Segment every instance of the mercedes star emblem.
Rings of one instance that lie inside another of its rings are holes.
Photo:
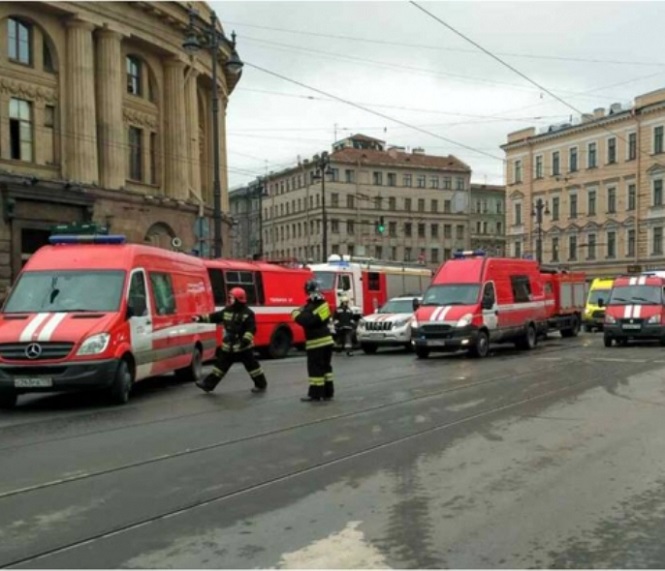
[[[25,348],[25,353],[28,359],[37,359],[42,353],[42,347],[37,343],[31,343]]]

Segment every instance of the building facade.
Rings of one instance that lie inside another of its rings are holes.
[[[204,50],[190,58],[182,49],[189,23],[187,4],[179,2],[2,2],[0,12],[0,96],[0,191],[3,215],[0,224],[0,287],[15,277],[28,256],[47,241],[54,224],[96,222],[114,233],[124,233],[131,242],[147,242],[166,247],[182,242],[181,249],[189,251],[198,244],[195,220],[212,215],[212,164],[211,55]],[[222,200],[222,210],[228,213],[225,130],[225,108],[239,77],[228,75],[221,66],[219,87],[223,93],[219,123]],[[204,2],[193,2],[199,18],[209,22],[210,10]],[[227,45],[219,55],[220,64],[232,56]]]
[[[335,143],[324,183],[316,178],[317,170],[315,162],[306,160],[294,167],[268,176],[265,182],[266,192],[262,202],[264,253],[268,259],[296,259],[304,261],[322,261],[322,222],[323,218],[322,187],[325,183],[326,212],[328,223],[328,254],[347,254],[389,261],[427,263],[435,266],[451,256],[455,249],[468,248],[470,242],[468,209],[471,169],[456,157],[427,155],[421,148],[406,153],[403,148],[389,147],[382,141],[361,135],[356,135]]]
[[[506,187],[502,185],[475,184],[471,182],[470,195],[470,231],[471,249],[480,249],[492,256],[505,256],[505,193]]]
[[[601,108],[570,123],[551,126],[539,133],[532,128],[508,134],[508,143],[502,147],[506,153],[507,237],[509,252],[515,256],[533,255],[539,235],[542,239],[543,262],[563,263],[573,269],[584,269],[590,277],[617,274],[664,267],[665,197],[663,187],[665,179],[665,89],[637,96],[633,104],[613,104],[607,112]],[[537,210],[538,198],[542,203],[540,223]]]
[[[229,194],[230,211],[232,219],[231,233],[232,257],[238,259],[248,259],[261,258],[263,245],[261,239],[262,232],[261,205],[261,194],[263,185],[254,184],[231,190]]]

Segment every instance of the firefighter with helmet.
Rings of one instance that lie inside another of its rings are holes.
[[[197,386],[207,392],[212,392],[234,363],[241,361],[254,383],[252,393],[262,393],[266,391],[267,381],[263,371],[254,354],[254,336],[256,332],[256,325],[255,314],[247,305],[247,296],[245,290],[239,287],[233,287],[229,293],[229,304],[220,311],[194,317],[196,322],[223,324],[223,342],[221,348],[217,350],[217,360],[212,371],[205,379],[196,382]]]
[[[305,292],[308,296],[307,304],[293,312],[294,320],[304,329],[306,342],[307,365],[309,381],[309,391],[306,397],[300,399],[304,402],[330,401],[334,395],[333,373],[331,365],[334,341],[330,329],[330,324],[332,315],[329,305],[321,295],[318,282],[310,279],[305,285]]]

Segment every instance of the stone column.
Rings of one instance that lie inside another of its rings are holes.
[[[126,177],[126,145],[122,115],[123,105],[124,72],[121,46],[122,34],[108,29],[102,29],[97,32],[97,66],[96,70],[98,142],[100,177],[100,185],[105,188],[116,189],[124,185]]]
[[[219,126],[220,154],[219,158],[220,166],[221,199],[222,211],[225,215],[230,215],[228,190],[228,164],[227,151],[226,128],[226,111],[228,103],[228,99],[220,93]]]
[[[184,81],[184,73],[185,64],[178,60],[172,59],[165,62],[164,67],[164,163],[164,178],[163,191],[166,196],[183,200],[188,197],[188,187],[189,169],[188,164],[189,154],[187,140],[187,132]]]
[[[93,54],[94,54],[92,33],[94,24],[78,20],[70,20],[66,22],[67,32],[66,44],[67,50],[67,101],[66,122],[64,126],[67,152],[66,157],[66,176],[73,181],[87,183],[98,182],[98,166],[94,79],[95,75]]]
[[[188,79],[185,89],[185,100],[187,127],[188,157],[189,187],[198,193],[203,199],[202,192],[200,163],[199,118],[199,112],[197,83],[198,72],[193,68],[189,72]]]

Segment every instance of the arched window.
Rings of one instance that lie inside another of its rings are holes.
[[[143,69],[142,62],[137,57],[129,55],[126,59],[127,92],[132,95],[141,97],[143,93],[142,81],[143,75]]]
[[[16,18],[8,18],[8,56],[10,61],[26,65],[32,65],[33,61],[32,36],[32,26]]]

